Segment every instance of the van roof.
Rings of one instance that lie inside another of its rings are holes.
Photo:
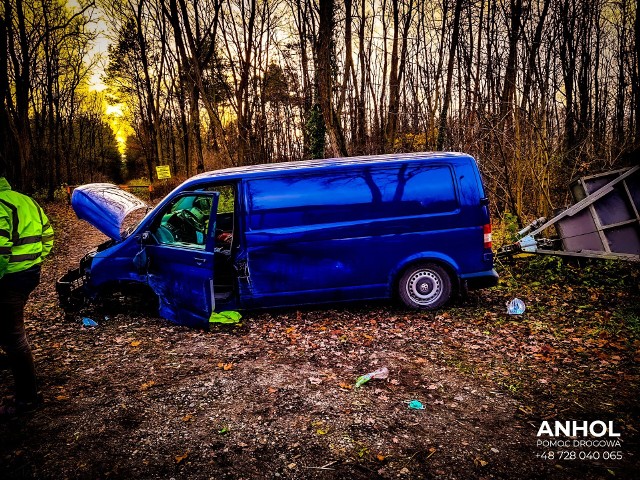
[[[210,171],[202,173],[190,178],[186,183],[200,183],[207,180],[235,177],[248,177],[259,176],[263,174],[290,171],[295,170],[299,171],[343,166],[363,165],[372,163],[399,162],[415,160],[434,161],[471,160],[471,155],[457,152],[421,152],[417,153],[391,154],[309,160],[276,163],[242,166]]]

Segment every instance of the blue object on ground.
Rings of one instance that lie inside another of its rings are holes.
[[[99,325],[93,320],[87,317],[84,317],[82,318],[83,326],[90,327],[95,327]]]

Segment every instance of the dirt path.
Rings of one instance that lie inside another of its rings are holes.
[[[65,318],[54,294],[55,279],[74,266],[87,250],[105,238],[75,218],[67,206],[47,206],[56,230],[56,253],[44,264],[43,281],[28,306],[27,319],[46,405],[36,414],[0,425],[0,475],[4,478],[513,478],[632,478],[640,469],[638,454],[638,396],[640,348],[640,319],[637,271],[625,271],[631,286],[578,284],[564,278],[556,282],[532,281],[506,270],[499,288],[472,294],[465,302],[437,313],[419,313],[384,304],[246,314],[241,326],[205,332],[179,327],[157,318],[89,311],[85,313],[100,324],[95,329],[82,328],[80,317]],[[543,420],[613,421],[621,440],[620,448],[583,448],[592,458],[574,459],[540,458],[546,452],[564,449],[538,447],[536,434]],[[352,388],[357,376],[384,365],[390,370],[388,380],[373,380],[359,389]],[[522,318],[507,317],[503,303],[517,293],[530,306]],[[1,396],[9,395],[10,372],[1,370]],[[425,410],[408,410],[410,399],[424,403]],[[620,451],[622,459],[603,459],[604,451]]]

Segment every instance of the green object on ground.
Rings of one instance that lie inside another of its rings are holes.
[[[389,374],[388,367],[383,367],[374,371],[358,377],[356,381],[355,387],[357,388],[367,382],[371,379],[387,379]]]
[[[357,388],[359,387],[370,380],[373,377],[369,374],[364,374],[366,375],[359,376],[357,379],[355,386]]]
[[[212,313],[209,319],[209,323],[235,324],[239,322],[242,317],[240,313],[235,311],[225,311],[221,312],[212,312]]]

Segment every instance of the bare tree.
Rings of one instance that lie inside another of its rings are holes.
[[[347,156],[348,152],[340,121],[334,107],[333,96],[333,80],[332,67],[334,24],[334,0],[319,0],[319,31],[314,48],[315,52],[315,63],[318,98],[333,154],[339,156]]]
[[[462,8],[462,0],[456,0],[454,11],[454,15],[452,31],[450,43],[447,72],[447,77],[443,103],[440,115],[437,145],[437,150],[443,150],[447,133],[447,117],[451,100],[452,92],[453,68],[454,70],[455,54],[458,43],[458,38],[460,26],[460,20]]]

